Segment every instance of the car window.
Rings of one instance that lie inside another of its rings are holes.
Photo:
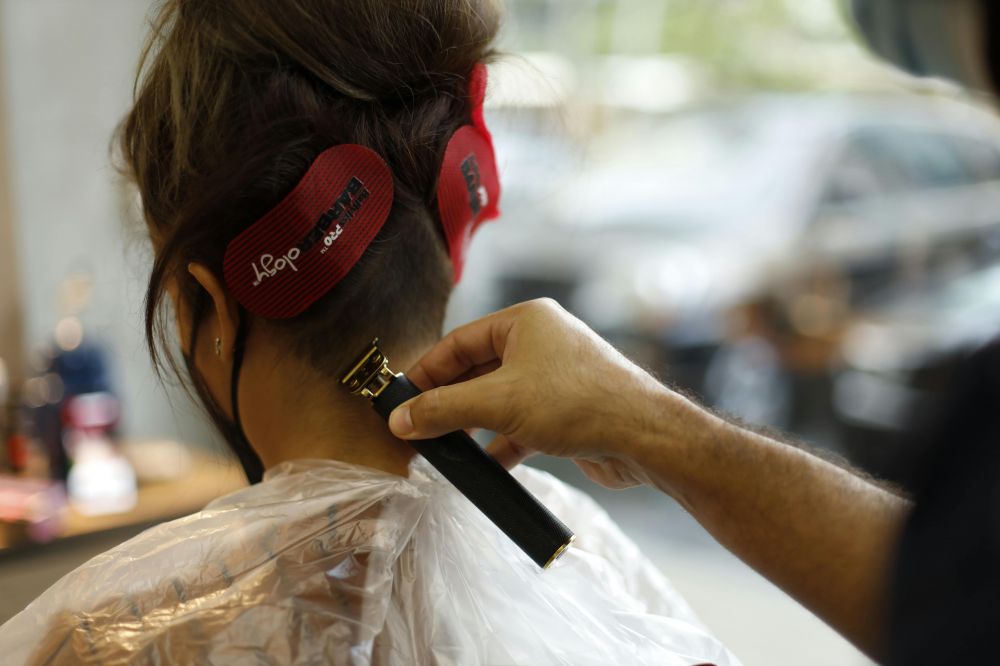
[[[827,174],[827,180],[824,186],[821,201],[821,207],[847,206],[857,202],[884,194],[887,190],[887,176],[884,165],[874,158],[869,149],[859,137],[853,136],[847,139],[839,152]]]
[[[948,138],[953,150],[958,156],[964,167],[969,181],[975,183],[987,182],[1000,180],[1000,148],[991,143],[964,136],[952,136]]]
[[[857,132],[857,138],[880,166],[892,189],[900,191],[915,191],[962,185],[973,181],[969,168],[956,146],[954,138],[945,134],[900,127],[867,128]]]

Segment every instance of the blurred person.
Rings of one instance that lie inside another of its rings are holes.
[[[996,601],[1000,596],[1000,338],[978,350],[967,361],[941,415],[919,415],[913,446],[924,450],[923,462],[913,481],[914,501],[855,471],[828,461],[770,434],[759,433],[721,417],[662,385],[552,301],[538,301],[511,308],[454,330],[406,373],[425,393],[393,411],[390,424],[395,435],[415,440],[462,428],[486,427],[499,433],[489,449],[504,465],[513,466],[534,452],[572,458],[591,479],[612,489],[647,484],[675,498],[721,543],[874,658],[891,665],[997,663],[996,639],[1000,632]],[[857,0],[851,4],[860,29],[876,51],[918,74],[939,73],[980,89],[1000,87],[1000,5],[990,0]]]
[[[155,527],[71,572],[0,629],[0,653],[5,664],[147,663],[518,664],[738,664],[737,660],[707,631],[681,597],[592,500],[542,472],[520,471],[518,479],[581,534],[578,545],[544,575],[404,442],[392,436],[373,409],[338,385],[343,372],[376,334],[393,359],[411,364],[440,338],[446,302],[457,279],[470,226],[491,217],[487,186],[470,187],[472,219],[456,231],[447,226],[439,186],[451,142],[470,126],[480,152],[489,138],[482,116],[483,64],[492,58],[500,8],[490,0],[282,0],[165,0],[156,16],[140,67],[133,108],[119,130],[126,172],[136,181],[155,256],[146,298],[146,332],[155,361],[166,363],[163,305],[171,303],[183,356],[195,388],[254,484],[191,516]],[[228,257],[266,233],[285,234],[300,217],[314,228],[282,258],[262,254],[251,285],[234,276]],[[471,183],[491,165],[464,161],[463,174]],[[311,270],[325,260],[342,275]],[[341,190],[336,177],[359,173]]]

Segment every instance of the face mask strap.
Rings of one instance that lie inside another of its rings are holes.
[[[206,293],[202,290],[198,290],[192,310],[192,320],[189,350],[182,350],[183,358],[195,389],[216,425],[241,465],[250,484],[255,484],[262,480],[264,468],[261,461],[247,439],[243,430],[238,407],[238,386],[248,331],[246,313],[240,308],[240,321],[234,346],[233,370],[231,376],[231,396],[234,418],[230,420],[212,397],[193,359],[201,321],[201,314],[205,307]]]
[[[234,427],[238,445],[232,447],[240,462],[251,485],[260,482],[263,477],[264,470],[262,461],[253,449],[246,436],[242,424],[239,406],[239,382],[242,368],[249,329],[247,313],[240,307],[239,322],[233,352],[233,365],[231,377],[231,401]]]

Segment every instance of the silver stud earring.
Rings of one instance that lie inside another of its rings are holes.
[[[222,354],[222,341],[220,337],[216,337],[214,341],[214,347],[215,355],[221,358]]]

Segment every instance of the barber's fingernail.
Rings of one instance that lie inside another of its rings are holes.
[[[390,428],[394,434],[401,437],[406,436],[412,433],[414,429],[410,409],[408,405],[403,405],[394,410],[390,415],[389,424]]]

